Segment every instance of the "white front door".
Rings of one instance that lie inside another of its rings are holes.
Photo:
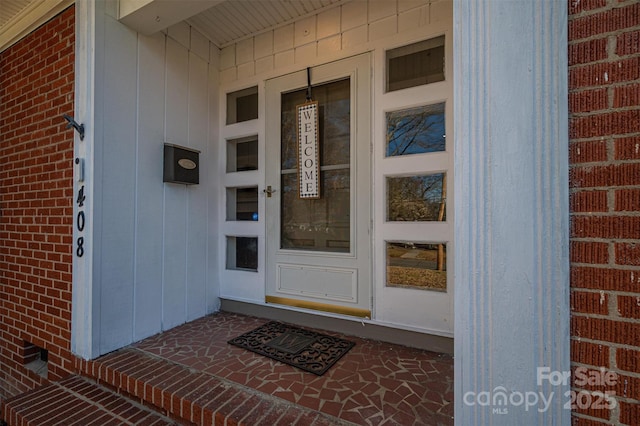
[[[369,53],[350,58],[268,80],[265,87],[266,105],[266,302],[361,317],[371,317],[371,198],[370,79],[371,68]],[[318,102],[318,125],[319,199],[301,198],[298,164],[298,141],[297,106],[306,103],[309,75],[311,86],[311,99]]]

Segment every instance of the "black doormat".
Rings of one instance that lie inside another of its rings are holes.
[[[321,376],[336,362],[356,344],[347,340],[310,331],[278,322],[272,321],[253,330],[228,341],[228,343]]]

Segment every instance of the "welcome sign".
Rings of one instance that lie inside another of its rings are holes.
[[[319,162],[318,119],[318,102],[310,102],[297,106],[298,142],[298,164],[299,186],[299,197],[305,199],[316,199],[320,198],[319,178],[320,171]]]

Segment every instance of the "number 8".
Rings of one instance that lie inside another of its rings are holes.
[[[84,239],[83,237],[79,237],[77,240],[78,247],[77,248],[76,253],[78,257],[82,257],[84,253],[84,246],[83,248]]]

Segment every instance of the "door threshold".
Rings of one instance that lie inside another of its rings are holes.
[[[367,319],[371,319],[371,310],[366,309],[337,305],[302,300],[275,296],[270,296],[268,295],[264,298],[266,303],[271,304],[282,305],[307,309],[326,312],[355,317]]]
[[[339,318],[331,316],[325,312],[312,313],[297,311],[294,307],[284,306],[278,307],[221,298],[220,311],[222,311],[280,321],[306,327],[337,332],[362,338],[381,341],[440,353],[453,354],[454,344],[453,338],[398,328],[361,321],[357,318]]]

